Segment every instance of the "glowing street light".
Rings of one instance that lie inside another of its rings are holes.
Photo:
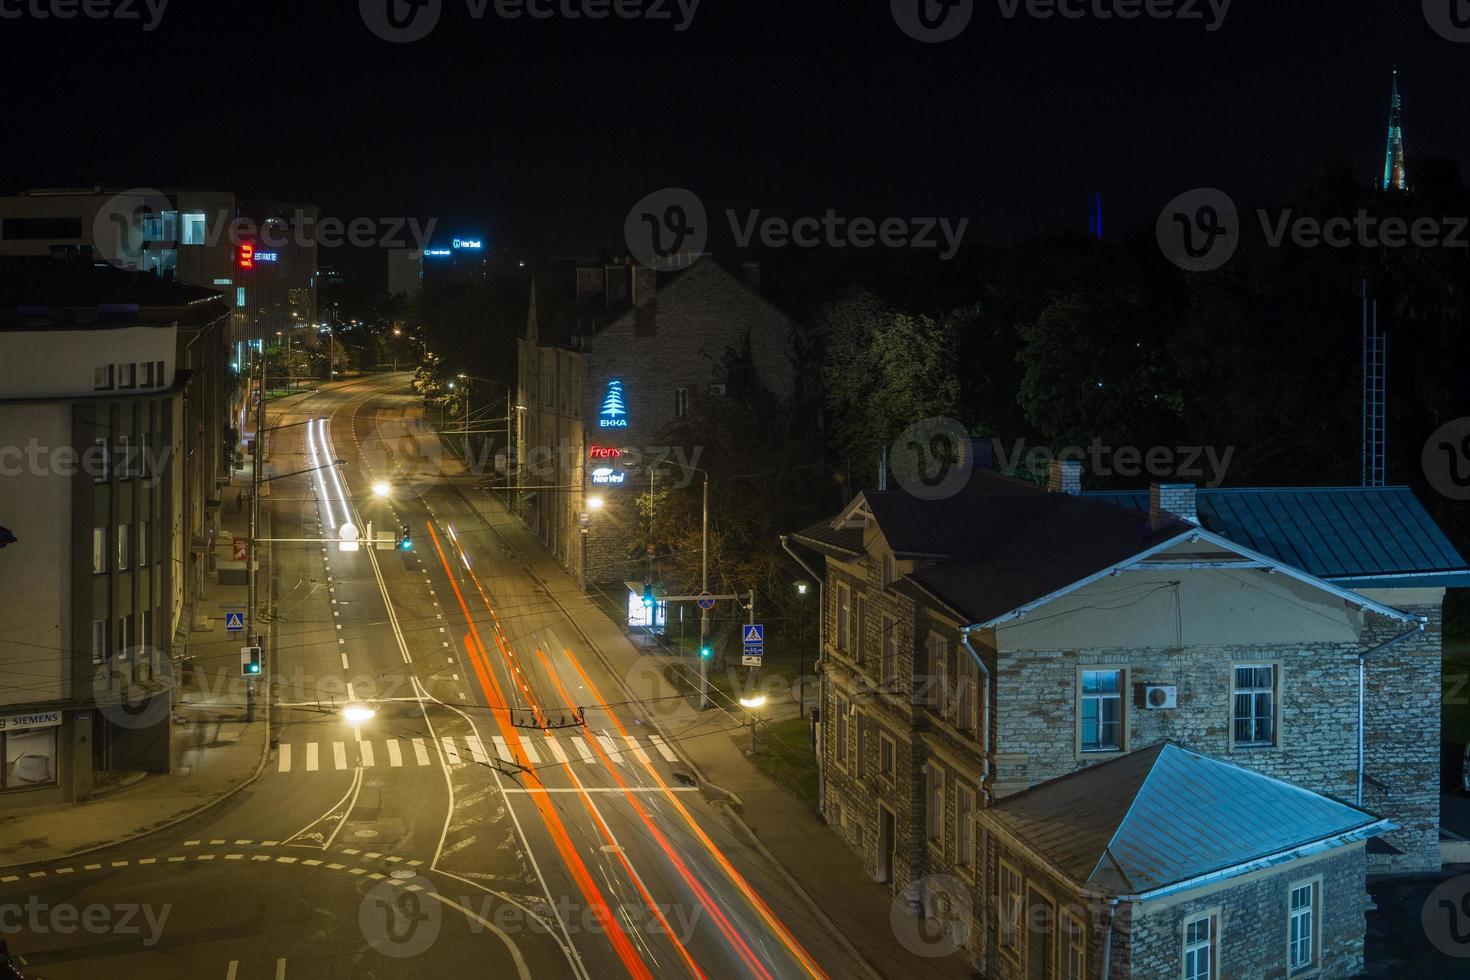
[[[391,485],[386,481],[377,481],[372,486],[372,491],[375,496],[379,498],[386,498],[390,496],[391,492]]]
[[[762,694],[758,694],[747,697],[742,697],[738,700],[740,705],[749,709],[756,709],[762,707],[766,704],[767,700],[766,696]]]
[[[586,499],[586,505],[590,511],[600,511],[605,505],[604,499],[600,496],[593,496]]]
[[[355,725],[359,725],[374,718],[376,714],[375,708],[362,704],[349,704],[344,709],[342,713],[344,720]]]

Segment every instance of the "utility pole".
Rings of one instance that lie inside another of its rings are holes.
[[[709,707],[708,678],[708,659],[703,655],[708,643],[709,621],[709,611],[701,606],[700,625],[700,693],[699,710],[705,710]],[[702,593],[709,593],[708,571],[708,552],[709,538],[708,529],[709,507],[709,477],[706,471],[703,488],[702,523]]]
[[[247,619],[247,637],[251,645],[256,645],[257,576],[258,561],[256,551],[259,523],[259,500],[262,470],[264,458],[263,447],[265,424],[265,394],[268,358],[262,344],[261,370],[257,393],[258,399],[256,429],[252,447],[253,458],[251,508],[249,520],[247,560],[248,592]],[[254,722],[254,709],[255,691],[253,678],[246,678],[246,722]],[[262,644],[262,661],[266,660]]]

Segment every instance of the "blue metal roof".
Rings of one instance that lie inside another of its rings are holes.
[[[1092,885],[1112,894],[1135,894],[1173,885],[1320,842],[1336,840],[1341,843],[1386,829],[1376,817],[1355,807],[1271,777],[1164,742],[1048,782],[1000,802],[982,812],[1081,885]]]
[[[1263,488],[1197,489],[1196,498],[1197,513],[1203,528],[1325,580],[1361,577],[1374,584],[1346,583],[1356,588],[1408,587],[1402,583],[1382,584],[1384,577],[1452,572],[1463,573],[1423,581],[1442,587],[1470,587],[1470,568],[1408,487],[1350,487],[1342,488]],[[1085,492],[1084,496],[1126,508],[1148,512],[1148,492]]]

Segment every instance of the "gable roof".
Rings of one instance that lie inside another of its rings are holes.
[[[1201,526],[1225,538],[1318,577],[1355,588],[1433,586],[1470,587],[1470,572],[1463,558],[1408,487],[1390,487],[1197,489],[1196,507]],[[1150,505],[1148,492],[1084,492],[1085,497],[1147,514]]]
[[[981,814],[1077,884],[1114,895],[1140,895],[1271,858],[1309,846],[1340,846],[1392,828],[1390,824],[1361,809],[1288,783],[1183,748],[1167,741],[1050,781],[998,802]]]

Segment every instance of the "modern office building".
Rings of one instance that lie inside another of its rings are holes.
[[[172,641],[188,629],[190,602],[205,569],[230,447],[225,425],[226,339],[232,315],[219,292],[95,264],[65,250],[57,257],[0,260],[0,478],[0,522],[17,536],[0,560],[0,754],[0,810],[86,800],[100,770],[168,771],[169,766]]]

